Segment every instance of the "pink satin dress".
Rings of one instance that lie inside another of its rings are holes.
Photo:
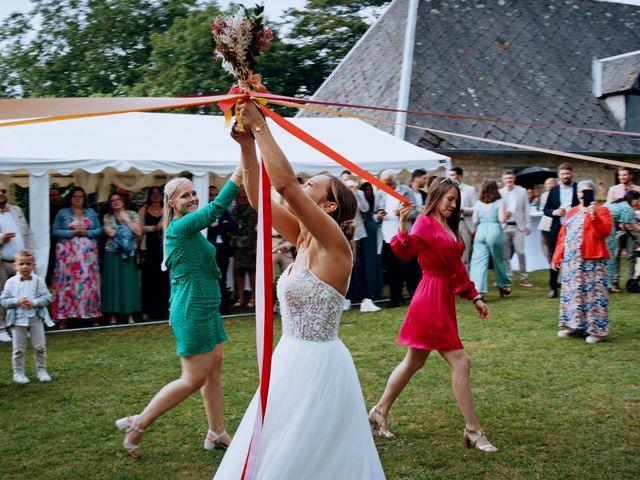
[[[470,279],[461,259],[464,247],[463,242],[454,240],[438,221],[429,216],[421,215],[414,224],[410,234],[398,232],[392,239],[391,248],[398,257],[406,261],[417,255],[422,272],[422,278],[413,297],[406,317],[401,328],[396,343],[424,350],[458,350],[464,348],[458,334],[455,301],[456,294],[470,300],[479,294]]]

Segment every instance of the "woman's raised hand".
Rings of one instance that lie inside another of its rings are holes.
[[[404,204],[398,209],[398,213],[401,222],[406,222],[411,212],[415,211],[415,205],[411,204]]]
[[[415,206],[412,204],[404,204],[397,210],[397,214],[399,217],[399,231],[403,233],[408,233],[408,218],[410,213],[415,210]]]
[[[240,131],[237,127],[237,123],[234,123],[230,133],[231,138],[235,140],[239,144],[242,146],[246,146],[251,144],[255,141],[250,134],[247,127],[244,132]]]
[[[240,100],[237,104],[241,114],[240,116],[243,127],[247,132],[252,130],[256,127],[260,126],[266,123],[265,118],[254,102],[253,100]]]

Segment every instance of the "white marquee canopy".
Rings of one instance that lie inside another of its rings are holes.
[[[80,169],[90,173],[99,173],[109,167],[123,173],[133,169],[145,174],[160,170],[168,174],[191,173],[200,198],[208,198],[209,174],[225,176],[233,172],[239,158],[239,147],[229,136],[229,130],[224,128],[224,117],[213,116],[159,113],[127,113],[120,114],[0,128],[0,176],[26,172],[29,176],[30,223],[35,239],[38,264],[45,267],[49,248],[48,190],[50,173],[55,172],[66,175]],[[345,118],[295,118],[290,120],[297,126],[356,164],[374,174],[387,168],[408,169],[422,168],[429,170],[450,167],[449,158],[405,142],[357,119]],[[322,172],[337,174],[345,168],[270,122],[275,137],[296,172],[311,174]]]
[[[0,128],[0,174],[11,174],[21,169],[38,176],[53,170],[66,175],[79,168],[95,174],[110,166],[122,172],[134,168],[144,173],[160,170],[173,175],[187,170],[197,176],[212,172],[223,176],[232,173],[239,159],[239,147],[229,136],[229,129],[224,129],[224,119],[220,116],[214,116],[156,113],[129,113],[105,116]],[[432,170],[448,162],[448,158],[400,140],[357,119],[345,118],[294,118],[291,122],[368,171],[376,173],[386,168],[424,168]],[[337,174],[344,168],[280,128],[275,126],[272,131],[296,172],[313,173],[324,171]]]

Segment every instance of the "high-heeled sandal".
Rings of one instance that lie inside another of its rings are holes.
[[[477,431],[471,430],[465,427],[463,434],[464,443],[467,448],[475,448],[481,451],[489,453],[498,451],[498,449],[489,442],[484,431],[480,430]]]
[[[227,450],[231,442],[231,438],[226,431],[226,430],[221,433],[218,433],[214,431],[209,429],[206,437],[204,441],[204,449],[212,451],[217,448],[221,448],[223,450]],[[225,436],[229,438],[229,442],[225,443],[220,440]]]
[[[511,289],[508,287],[500,287],[499,290],[500,298],[506,297],[510,295],[511,293]]]
[[[131,457],[136,458],[139,456],[138,445],[133,443],[128,440],[126,435],[130,432],[144,433],[144,429],[139,428],[137,421],[138,419],[138,415],[131,416],[122,418],[115,421],[115,424],[118,430],[125,431],[125,437],[123,443],[123,445],[127,452]]]
[[[369,421],[371,425],[372,429],[373,435],[376,436],[387,439],[391,439],[395,437],[393,433],[388,430],[386,418],[382,413],[376,405],[370,411],[368,415]]]

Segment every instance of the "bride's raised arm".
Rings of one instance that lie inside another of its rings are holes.
[[[260,166],[257,159],[255,141],[248,130],[244,132],[239,132],[234,124],[231,133],[231,137],[241,146],[241,158],[240,165],[242,170],[243,184],[250,203],[254,209],[258,209],[260,185],[259,184]],[[278,203],[272,200],[271,203],[273,227],[281,234],[283,238],[294,245],[296,244],[300,231],[298,222],[295,218],[288,210]]]
[[[252,133],[258,143],[267,171],[273,185],[286,201],[297,218],[309,231],[320,246],[332,254],[338,254],[351,255],[350,247],[343,234],[340,227],[328,213],[339,206],[336,201],[323,203],[319,205],[308,195],[304,192],[298,183],[294,172],[286,157],[274,139],[267,125],[266,120],[253,102],[246,102],[241,105],[241,117],[244,127]],[[285,232],[280,232],[283,236]]]

